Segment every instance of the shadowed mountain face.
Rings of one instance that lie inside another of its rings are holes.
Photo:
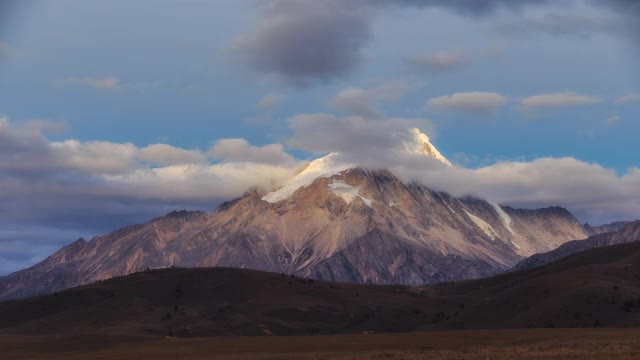
[[[578,240],[567,242],[556,249],[549,252],[534,255],[524,260],[515,267],[515,270],[526,269],[536,267],[547,264],[576,253],[587,250],[597,248],[618,244],[640,241],[640,220],[633,222],[629,222],[616,232],[610,232],[592,236],[584,240]]]
[[[221,205],[213,213],[197,212],[174,212],[141,225],[129,226],[87,242],[81,239],[59,251],[44,261],[28,269],[0,278],[0,299],[24,298],[127,274],[148,268],[225,266],[291,273],[311,278],[345,282],[416,285],[489,276],[508,270],[525,257],[554,249],[567,241],[587,237],[582,225],[567,211],[558,207],[536,210],[519,210],[472,198],[459,198],[418,186],[405,184],[390,172],[349,169],[331,176],[317,178],[309,185],[300,187],[289,196],[274,202],[266,202],[258,192],[250,192],[241,198]]]
[[[224,268],[169,269],[138,273],[31,299],[0,303],[0,333],[45,334],[113,334],[165,336],[252,335],[278,335],[418,331],[422,330],[545,327],[634,327],[640,324],[640,243],[630,243],[585,251],[540,268],[514,272],[485,279],[418,287],[371,285],[326,282],[252,270]]]

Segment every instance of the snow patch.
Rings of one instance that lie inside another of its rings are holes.
[[[452,209],[450,205],[445,202],[445,204],[450,211],[454,214],[456,214],[456,212]]]
[[[495,231],[490,224],[489,224],[480,218],[472,214],[466,210],[464,210],[465,212],[474,223],[488,236],[493,240],[497,239],[499,237]]]
[[[359,193],[360,189],[360,186],[354,186],[344,183],[344,181],[334,179],[328,186],[334,194],[340,197],[348,204],[349,204],[354,200],[359,197],[367,206],[371,207],[372,201],[369,199],[364,197]]]
[[[338,154],[333,153],[315,160],[308,164],[306,168],[297,175],[289,182],[278,190],[269,193],[262,197],[262,200],[272,203],[276,203],[287,199],[293,195],[300,188],[310,185],[316,178],[328,177],[339,174],[342,171],[351,167],[351,164],[339,164],[335,161]]]
[[[499,216],[500,218],[502,223],[505,227],[511,234],[516,235],[511,226],[512,222],[512,221],[511,217],[497,204],[495,203],[490,203]],[[514,245],[519,248],[515,243]]]

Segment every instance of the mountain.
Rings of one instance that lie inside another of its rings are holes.
[[[130,226],[87,242],[79,240],[32,267],[0,278],[0,299],[24,298],[127,274],[148,268],[225,266],[288,273],[311,278],[343,282],[416,285],[489,276],[508,270],[524,258],[536,253],[549,251],[568,241],[587,237],[582,225],[566,210],[558,207],[534,210],[517,209],[470,197],[459,198],[415,184],[406,184],[390,171],[346,167],[336,161],[336,153],[312,162],[287,184],[276,191],[264,195],[253,189],[238,199],[222,204],[213,212],[174,212],[143,224]],[[437,158],[442,157],[420,132],[411,131],[401,137],[405,151]],[[445,167],[449,163],[440,159]]]
[[[536,254],[524,260],[513,269],[518,270],[532,268],[547,264],[576,253],[591,249],[603,247],[618,244],[640,241],[640,220],[633,222],[629,222],[617,231],[613,232],[604,233],[592,236],[584,240],[578,240],[567,242],[556,249],[545,253]]]
[[[583,226],[588,235],[591,236],[610,232],[614,232],[619,230],[623,228],[630,221],[617,221],[612,223],[595,226],[591,226],[589,223],[585,223]]]
[[[0,333],[42,335],[104,334],[189,337],[216,335],[292,335],[373,332],[399,332],[444,329],[475,329],[543,327],[640,327],[640,267],[632,265],[640,263],[640,243],[629,243],[585,251],[540,268],[509,273],[490,278],[420,287],[334,283],[244,269],[218,268],[172,269],[154,270],[111,279],[37,298],[0,303]]]

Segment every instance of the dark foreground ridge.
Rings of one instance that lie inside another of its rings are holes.
[[[167,269],[138,273],[31,299],[0,303],[0,334],[110,334],[188,337],[218,335],[294,335],[374,332],[403,332],[446,329],[520,328],[535,327],[640,327],[640,243],[629,243],[586,251],[539,268],[524,270],[486,279],[421,287],[365,285],[313,281],[283,274],[228,268]]]

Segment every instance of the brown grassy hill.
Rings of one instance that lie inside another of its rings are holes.
[[[314,281],[272,273],[230,268],[170,269],[139,273],[32,299],[0,303],[0,332],[38,334],[76,334],[103,333],[137,335],[203,336],[210,335],[276,335],[381,332],[399,332],[442,329],[549,327],[621,327],[640,326],[640,243],[630,243],[585,251],[546,266],[485,279],[423,287],[363,285]]]

